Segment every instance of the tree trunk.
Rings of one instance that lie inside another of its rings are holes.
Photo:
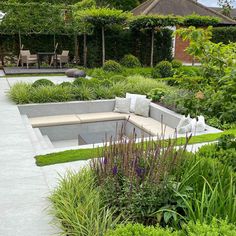
[[[22,43],[21,34],[20,29],[18,34],[19,42],[19,47],[21,51]]]
[[[84,37],[83,52],[83,56],[84,66],[86,69],[87,65],[87,36],[85,32],[83,36],[84,36]]]
[[[104,33],[105,30],[103,25],[102,27],[102,66],[104,66],[105,60],[105,31]]]
[[[56,41],[56,35],[54,33],[53,37],[53,41],[54,49],[55,51]]]
[[[78,47],[78,38],[76,34],[74,36],[74,59],[76,66],[79,62],[79,58]]]
[[[154,29],[152,29],[151,34],[151,55],[150,66],[153,67],[154,52]]]

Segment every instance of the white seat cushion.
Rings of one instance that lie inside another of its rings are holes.
[[[113,112],[105,112],[101,113],[93,113],[81,114],[77,114],[77,116],[81,122],[82,123],[89,123],[101,121],[121,120],[126,119],[126,115],[124,114],[117,113]]]
[[[38,127],[51,126],[64,125],[69,124],[73,124],[80,123],[80,122],[79,118],[75,115],[61,115],[57,116],[49,116],[39,117],[31,118],[29,119],[31,123],[32,127]]]

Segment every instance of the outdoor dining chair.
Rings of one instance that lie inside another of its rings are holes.
[[[24,63],[25,64],[27,65],[27,69],[29,68],[29,64],[34,64],[38,63],[37,55],[33,54],[31,54],[29,50],[20,50],[20,59],[22,67],[23,67]]]
[[[56,62],[59,62],[60,66],[60,68],[62,68],[62,64],[68,64],[69,60],[69,50],[64,50],[63,49],[62,54],[56,56],[58,57],[53,59],[58,61]]]

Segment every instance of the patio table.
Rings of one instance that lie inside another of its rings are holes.
[[[38,65],[38,69],[40,69],[40,65],[42,61],[42,58],[46,56],[51,58],[52,57],[54,58],[55,56],[55,60],[53,60],[54,66],[54,68],[57,68],[57,53],[53,52],[39,52],[37,53]]]

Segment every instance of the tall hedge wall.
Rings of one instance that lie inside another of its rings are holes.
[[[106,30],[106,60],[111,59],[119,61],[124,55],[130,53],[138,57],[141,61],[143,65],[149,65],[150,59],[150,38],[151,36],[149,32],[133,32],[129,30],[113,30]],[[163,29],[155,34],[154,55],[154,64],[165,59],[169,60],[172,56],[172,31],[168,29]],[[53,35],[22,35],[22,43],[25,49],[29,49],[33,53],[44,51],[53,51],[54,47],[54,43]],[[102,51],[101,44],[101,32],[96,29],[93,34],[87,37],[87,49],[88,47],[87,63],[89,67],[97,67],[101,66],[101,55]],[[18,55],[19,51],[19,42],[18,35],[0,35],[0,55],[4,52],[10,52],[14,55]],[[59,43],[58,52],[59,53],[64,49],[70,50],[70,56],[73,60],[74,50],[74,40],[73,36],[57,35],[55,41]],[[83,36],[78,36],[79,48],[80,64],[83,65]]]
[[[232,27],[217,27],[213,28],[213,34],[212,41],[216,43],[222,42],[226,44],[230,42],[236,42],[236,26]]]

